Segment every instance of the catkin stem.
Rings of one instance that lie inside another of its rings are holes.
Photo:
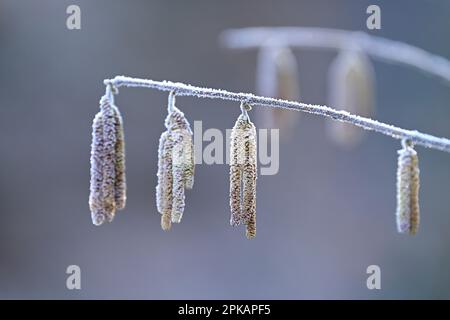
[[[227,100],[234,101],[245,101],[253,105],[258,105],[275,108],[280,108],[305,112],[330,118],[334,120],[352,124],[359,127],[386,135],[396,139],[406,139],[411,140],[414,144],[450,153],[450,140],[445,138],[440,138],[413,130],[408,130],[397,127],[371,119],[351,114],[343,110],[338,110],[325,106],[315,105],[260,96],[247,93],[237,93],[218,89],[214,89],[199,87],[177,82],[149,80],[118,76],[113,79],[105,79],[104,84],[112,84],[117,87],[123,86],[132,87],[143,87],[156,89],[164,91],[175,91],[178,96],[193,96],[201,98],[206,98]]]

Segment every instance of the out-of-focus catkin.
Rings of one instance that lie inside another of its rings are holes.
[[[420,181],[419,174],[420,173],[419,166],[418,156],[412,145],[404,140],[402,149],[398,151],[397,189],[397,202],[396,219],[398,232],[403,233],[415,234],[418,230],[420,219],[419,194]]]
[[[342,50],[335,59],[330,68],[328,75],[328,102],[330,106],[338,109],[342,109],[354,114],[366,117],[370,117],[374,115],[375,101],[375,79],[373,67],[369,59],[363,52],[356,50]],[[344,147],[353,147],[361,142],[365,131],[360,128],[338,121],[327,120],[326,125],[327,131],[330,138],[335,143]]]
[[[182,112],[174,106],[170,110],[165,122],[167,130],[162,133],[159,144],[158,165],[158,184],[156,188],[156,198],[158,211],[162,214],[161,221],[162,230],[169,230],[172,223],[178,223],[181,221],[185,207],[185,188],[191,189],[193,187],[195,166],[194,155],[192,141],[192,135],[189,123]]]
[[[93,127],[91,151],[91,173],[89,202],[93,224],[100,225],[105,221],[111,222],[115,216],[116,210],[124,208],[126,199],[125,158],[125,147],[122,118],[118,109],[114,104],[110,95],[104,95],[100,102],[100,111],[95,117],[93,123]]]
[[[298,66],[297,60],[294,54],[290,48],[269,44],[259,49],[256,76],[256,89],[258,94],[275,98],[287,100],[296,101],[300,99],[300,88]],[[274,128],[279,128],[283,132],[282,137],[288,138],[290,135],[291,130],[298,122],[301,113],[287,112],[285,110],[273,109],[261,112],[262,122],[265,127]]]
[[[253,238],[256,234],[256,190],[257,168],[257,158],[256,129],[253,123],[249,120],[248,116],[241,114],[237,120],[231,132],[230,153],[230,205],[231,213],[230,224],[234,226],[245,224],[247,229],[247,238]]]

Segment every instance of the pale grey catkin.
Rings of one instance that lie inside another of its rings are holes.
[[[126,177],[125,154],[125,141],[123,123],[123,119],[119,110],[114,104],[113,108],[115,116],[116,143],[115,148],[115,201],[117,210],[123,210],[126,204],[126,193],[127,189],[126,184]]]
[[[102,225],[106,218],[103,202],[103,163],[104,153],[103,146],[104,148],[103,137],[103,124],[101,112],[98,112],[94,118],[92,128],[92,138],[90,162],[91,166],[90,173],[90,190],[89,203],[93,225]]]
[[[116,137],[116,122],[115,113],[109,98],[103,97],[101,101],[100,108],[102,114],[103,128],[103,156],[104,154],[103,163],[103,178],[102,191],[104,206],[106,217],[109,222],[113,220],[116,211],[115,194],[115,180],[116,176],[115,165],[116,160],[115,157],[116,153],[115,150],[117,138]]]
[[[95,225],[99,225],[106,221],[112,222],[115,215],[116,210],[124,208],[126,200],[125,156],[125,145],[123,129],[123,120],[117,107],[113,104],[112,99],[109,95],[104,95],[100,102],[100,110],[95,117],[93,123],[93,127],[91,151],[91,174],[89,203],[91,212],[92,220]]]
[[[192,139],[192,135],[189,123],[182,112],[173,106],[165,121],[167,131],[163,132],[160,139],[158,162],[158,184],[156,188],[156,194],[158,211],[162,214],[161,225],[164,230],[169,230],[172,223],[178,223],[181,221],[185,207],[185,188],[192,188],[194,179],[194,163]]]

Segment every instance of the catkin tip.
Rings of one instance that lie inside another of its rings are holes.
[[[249,239],[253,239],[256,235],[256,217],[257,216],[253,215],[249,218],[249,220],[246,227],[246,237]]]
[[[92,221],[95,226],[99,226],[103,224],[105,221],[106,220],[104,215],[100,214],[93,214],[92,217]]]
[[[161,217],[161,224],[162,230],[167,231],[169,231],[171,228],[171,218],[170,214],[163,214]]]

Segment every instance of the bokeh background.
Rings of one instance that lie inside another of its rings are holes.
[[[362,1],[356,0],[260,1],[124,1],[0,0],[0,298],[127,299],[333,299],[450,298],[450,154],[417,147],[420,159],[422,224],[416,237],[397,235],[395,227],[395,179],[398,142],[381,135],[368,132],[362,145],[349,151],[337,147],[326,138],[323,118],[305,114],[296,128],[293,140],[280,144],[280,169],[278,175],[258,177],[258,233],[255,241],[246,240],[243,230],[229,227],[228,165],[197,166],[195,188],[187,194],[187,206],[182,223],[167,233],[161,230],[155,200],[157,146],[166,113],[167,94],[153,90],[122,88],[116,102],[124,116],[127,150],[128,205],[112,223],[98,227],[92,226],[88,204],[91,124],[104,88],[101,80],[121,74],[160,80],[164,79],[245,92],[255,92],[256,51],[229,51],[219,45],[218,36],[225,28],[253,26],[314,26],[364,31],[368,4],[379,4],[382,11],[382,29],[369,33],[409,43],[449,58],[450,3],[446,1]],[[374,61],[377,83],[377,120],[450,138],[449,84],[407,68]],[[336,51],[295,50],[299,63],[303,102],[326,104],[326,73]],[[230,102],[182,97],[176,101],[191,122],[202,119],[204,128],[231,128],[239,112],[238,104]],[[71,3],[81,6],[82,30],[72,32],[66,28],[66,9]],[[366,286],[366,267],[373,264],[380,265],[382,274],[382,290],[368,290]],[[66,290],[66,267],[72,264],[81,266],[82,290]],[[251,115],[268,111],[256,106]]]

